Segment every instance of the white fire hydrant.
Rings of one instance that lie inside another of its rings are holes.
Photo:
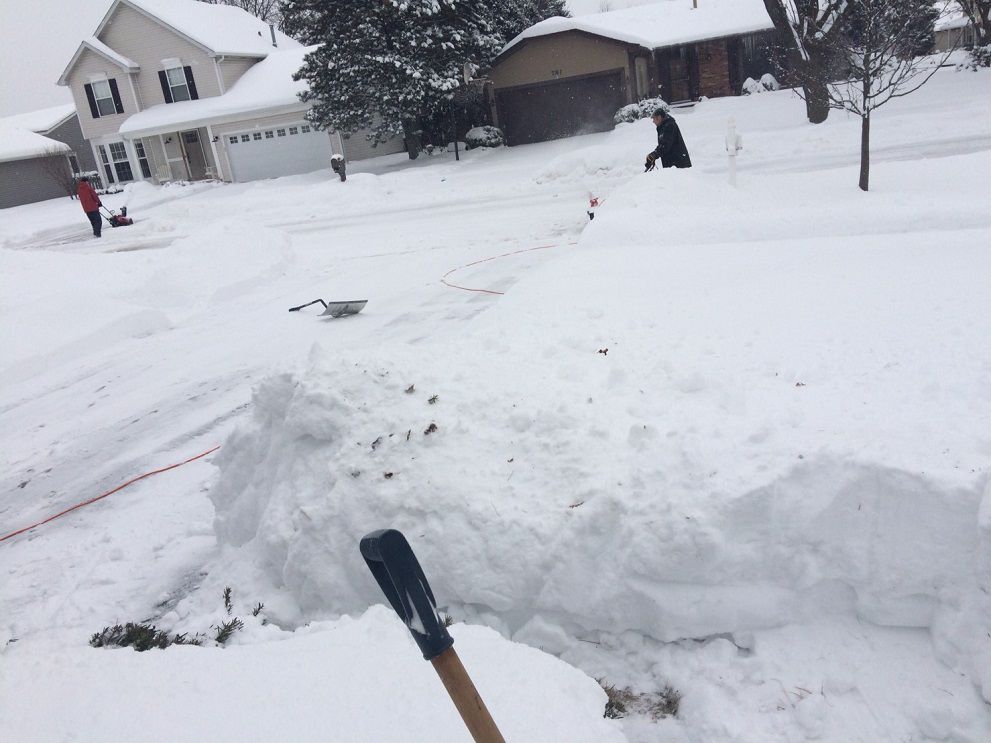
[[[737,153],[743,149],[742,138],[736,131],[736,125],[735,118],[728,118],[725,144],[729,162],[729,182],[731,186],[736,186],[737,165],[736,163]]]

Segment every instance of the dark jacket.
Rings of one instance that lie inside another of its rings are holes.
[[[674,118],[667,115],[657,128],[658,146],[652,153],[656,159],[660,160],[663,167],[688,168],[692,166],[689,154],[680,130]]]
[[[97,211],[102,204],[98,196],[88,181],[81,181],[78,185],[77,194],[83,209],[87,213]]]

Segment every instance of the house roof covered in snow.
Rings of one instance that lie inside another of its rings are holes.
[[[183,36],[216,55],[264,57],[274,50],[269,25],[263,21],[238,7],[221,4],[210,4],[193,0],[115,0],[93,35],[99,36],[110,21],[119,6],[123,4],[165,23]],[[300,44],[276,29],[275,34],[279,49],[297,48]]]
[[[0,162],[6,162],[29,159],[44,156],[53,152],[69,153],[71,149],[68,145],[48,138],[27,130],[13,127],[0,123]]]
[[[48,132],[62,124],[76,113],[74,104],[70,103],[6,117],[0,119],[0,128],[14,128],[42,134]]]
[[[966,27],[970,24],[970,20],[961,7],[958,2],[950,2],[945,4],[937,5],[941,12],[939,17],[936,21],[935,26],[935,31],[942,31]]]
[[[223,123],[261,115],[267,115],[295,109],[304,110],[309,107],[298,99],[298,94],[308,89],[306,81],[293,81],[292,76],[302,66],[304,56],[317,47],[311,46],[275,52],[253,66],[224,95],[189,101],[157,105],[133,115],[122,124],[119,131],[122,135],[132,138],[174,131],[178,126],[197,126]]]
[[[660,2],[625,9],[570,18],[558,17],[549,18],[529,28],[509,42],[503,50],[503,54],[528,39],[569,31],[579,31],[653,49],[668,46],[772,29],[773,25],[766,11],[762,0],[698,0],[698,8],[693,7],[693,0],[664,0]]]

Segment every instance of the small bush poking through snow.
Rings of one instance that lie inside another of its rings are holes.
[[[670,111],[670,107],[661,97],[645,99],[637,103],[625,106],[618,110],[614,116],[615,123],[630,123],[642,119],[651,117],[656,109],[661,108],[666,111]]]
[[[473,127],[466,135],[465,140],[467,150],[484,147],[487,148],[493,148],[505,145],[505,137],[501,130],[492,126]]]
[[[748,95],[779,90],[780,85],[774,76],[769,73],[765,73],[758,81],[748,77],[742,87],[742,95]]]
[[[682,694],[668,684],[657,693],[637,693],[626,687],[621,689],[611,685],[605,685],[600,679],[600,683],[607,695],[607,702],[605,706],[604,717],[611,719],[620,719],[632,714],[648,716],[655,721],[663,718],[677,716]]]
[[[133,647],[136,651],[141,652],[156,648],[164,649],[173,645],[200,645],[202,641],[198,635],[190,639],[184,634],[176,634],[171,636],[166,632],[158,630],[154,625],[143,623],[129,623],[122,626],[118,624],[111,627],[106,627],[99,632],[93,634],[88,644],[95,648],[106,647]]]
[[[170,636],[168,632],[159,630],[153,625],[143,622],[130,623],[104,627],[101,631],[93,634],[88,643],[94,648],[109,647],[132,647],[139,652],[155,648],[164,649],[174,645],[202,645],[207,636],[198,632],[191,638],[186,634],[175,634]],[[244,629],[244,622],[236,616],[214,627],[214,643],[224,646],[234,634]],[[230,617],[233,611],[233,596],[231,587],[226,587],[222,595],[224,611]],[[252,616],[258,617],[265,606],[260,602],[252,610]],[[262,624],[267,623],[263,617]]]
[[[973,48],[967,61],[962,67],[975,71],[979,68],[986,68],[991,67],[991,44],[983,46],[978,46]]]

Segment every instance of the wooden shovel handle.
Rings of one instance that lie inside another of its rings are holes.
[[[431,662],[476,743],[505,743],[504,739],[478,693],[453,647],[451,647],[435,658]]]

